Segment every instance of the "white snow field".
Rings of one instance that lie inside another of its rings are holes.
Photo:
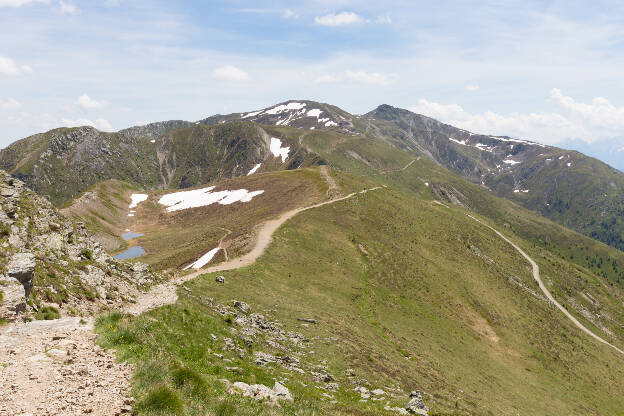
[[[129,206],[130,209],[136,208],[138,204],[144,201],[148,198],[148,194],[131,194],[131,203]]]
[[[167,194],[161,197],[158,202],[162,205],[167,206],[167,212],[171,212],[191,208],[206,206],[214,203],[218,203],[222,205],[228,205],[237,202],[249,202],[256,196],[262,194],[264,190],[249,192],[247,189],[229,190],[214,192],[211,191],[216,187],[213,186],[189,191],[184,191]]]
[[[217,253],[220,249],[220,247],[216,247],[205,254],[199,258],[199,259],[192,263],[186,266],[183,270],[186,270],[190,268],[199,269],[208,264]]]
[[[288,158],[288,154],[290,149],[290,147],[281,147],[282,143],[280,139],[273,137],[271,139],[270,146],[270,150],[275,157],[277,157],[281,156],[283,164]]]
[[[257,171],[261,166],[261,164],[258,164],[256,165],[248,172],[247,176],[251,175]]]

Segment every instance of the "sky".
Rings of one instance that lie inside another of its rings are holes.
[[[535,1],[527,0],[441,1],[389,0],[378,2],[354,0],[247,1],[69,0],[0,0],[0,148],[22,137],[61,126],[91,125],[108,132],[139,124],[170,119],[198,120],[213,114],[258,110],[289,99],[307,99],[331,103],[355,114],[365,113],[384,103],[405,108],[478,133],[508,135],[550,144],[582,143],[592,149],[607,147],[612,154],[624,154],[624,3],[620,1]]]

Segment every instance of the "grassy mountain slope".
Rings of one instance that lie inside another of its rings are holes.
[[[595,159],[576,152],[510,138],[475,134],[444,124],[430,118],[386,105],[381,106],[357,120],[356,128],[369,137],[384,141],[402,149],[420,154],[424,153],[437,163],[474,182],[488,187],[498,195],[515,201],[555,221],[620,249],[624,248],[624,174]]]
[[[147,414],[239,414],[390,414],[383,407],[405,405],[409,390],[422,390],[433,415],[530,414],[534,415],[573,414],[595,415],[618,414],[624,409],[622,387],[623,357],[577,330],[562,314],[543,300],[524,259],[489,230],[466,216],[466,208],[440,205],[406,191],[386,188],[297,215],[279,230],[267,252],[253,266],[225,273],[226,284],[215,283],[214,275],[196,279],[180,290],[178,303],[133,318],[114,315],[99,321],[103,344],[119,349],[123,357],[138,364],[135,392],[139,412]],[[547,283],[565,304],[566,294],[580,288],[616,323],[622,321],[622,289],[606,285],[600,277],[519,237],[511,229],[502,230],[540,264]],[[274,409],[239,396],[229,396],[218,379],[270,385],[278,379],[292,391],[295,401]],[[281,325],[286,337],[282,339],[269,330],[250,331],[249,316],[231,307],[233,299],[249,303],[252,310]],[[362,401],[354,387],[384,388],[384,399]],[[256,365],[261,352],[292,357],[283,364]],[[332,172],[345,191],[362,186],[359,178]],[[613,334],[611,340],[621,347],[624,343],[622,331]],[[317,323],[307,324],[296,318],[314,318]]]
[[[130,199],[130,193],[139,192],[136,187],[125,182],[114,180],[108,180],[92,186],[77,198],[68,203],[59,210],[62,214],[85,223],[86,227],[93,233],[93,237],[109,252],[117,251],[127,246],[127,242],[123,240],[121,236],[126,228],[128,228],[130,219],[127,215],[129,211]]]

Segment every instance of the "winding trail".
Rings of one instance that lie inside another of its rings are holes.
[[[540,276],[540,272],[537,263],[518,246],[512,242],[497,230],[469,214],[465,214],[470,218],[493,231],[501,238],[512,246],[531,264],[533,277],[537,282],[541,290],[548,300],[554,304],[558,309],[580,329],[588,335],[600,342],[611,347],[621,354],[624,354],[624,351],[600,337],[587,328],[581,323],[571,314],[557,301],[555,299],[544,284]]]
[[[261,225],[257,236],[255,245],[251,251],[241,256],[210,267],[204,268],[189,274],[184,275],[162,284],[155,286],[149,291],[138,296],[135,303],[128,306],[125,310],[129,314],[137,315],[149,310],[169,304],[175,303],[177,299],[177,287],[182,284],[200,275],[210,273],[235,269],[248,266],[254,263],[264,252],[272,240],[272,236],[279,227],[296,215],[304,211],[335,203],[349,199],[357,195],[382,188],[383,187],[380,186],[349,194],[345,196],[328,200],[323,202],[308,206],[294,209],[281,214],[277,219],[267,221]],[[326,170],[321,169],[323,176],[327,175],[330,179],[329,174]],[[330,183],[330,189],[333,178]]]

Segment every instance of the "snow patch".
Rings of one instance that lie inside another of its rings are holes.
[[[157,140],[154,139],[150,140],[150,143],[155,143],[156,141]]]
[[[251,112],[246,114],[241,118],[246,118],[253,117],[262,113],[264,111],[260,110],[259,111]]]
[[[262,190],[250,192],[245,189],[234,190],[232,191],[227,190],[215,192],[210,192],[216,187],[212,186],[204,188],[188,191],[176,192],[162,196],[158,202],[166,207],[167,212],[171,212],[186,209],[210,205],[216,203],[223,205],[228,205],[237,202],[249,202],[256,196],[261,194],[265,191]]]
[[[318,118],[322,112],[322,110],[318,109],[312,109],[307,112],[307,116],[311,117],[315,117]]]
[[[256,165],[248,172],[247,176],[251,175],[257,171],[261,166],[261,164],[258,164]]]
[[[461,145],[462,145],[466,146],[467,144],[465,140],[459,141],[461,140],[457,140],[449,137],[448,139],[451,141],[452,141]]]
[[[285,111],[298,110],[304,109],[303,108],[307,105],[304,103],[291,102],[291,103],[276,106],[266,111],[267,114],[271,114],[273,115],[281,113]]]
[[[129,206],[130,209],[137,207],[138,204],[144,201],[148,198],[148,194],[131,194],[130,199],[131,197],[131,203]]]
[[[573,164],[570,162],[568,162],[567,165],[569,167]]]
[[[338,124],[333,121],[330,120],[325,123],[325,127],[338,126]]]
[[[186,270],[192,267],[192,268],[196,269],[200,269],[210,262],[220,249],[220,247],[216,247],[205,254],[199,258],[199,259],[192,263],[186,266],[183,270]]]
[[[513,160],[509,159],[507,160],[503,160],[503,163],[509,164],[513,166],[514,165],[522,163],[520,162],[515,161]]]
[[[288,158],[288,154],[290,149],[290,147],[281,147],[282,143],[280,139],[272,137],[271,139],[270,146],[270,150],[275,157],[277,157],[281,156],[283,164]]]

